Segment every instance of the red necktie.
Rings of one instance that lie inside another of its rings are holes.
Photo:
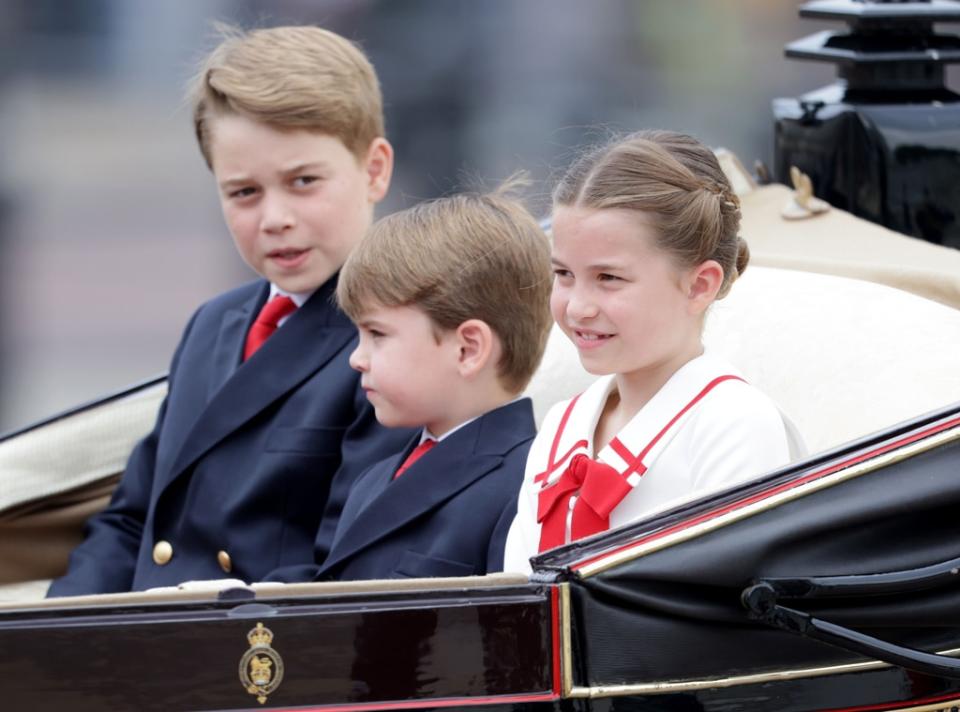
[[[394,476],[394,480],[402,474],[436,444],[437,440],[427,439],[421,443],[411,452],[398,469]]]
[[[573,457],[558,481],[541,490],[538,496],[538,522],[542,524],[539,552],[565,544],[570,498],[577,495],[571,519],[570,541],[574,541],[609,529],[609,515],[633,488],[613,467],[580,454]]]
[[[244,361],[251,357],[277,329],[280,321],[285,317],[294,312],[297,307],[294,301],[288,296],[278,295],[264,305],[248,333],[244,350]]]

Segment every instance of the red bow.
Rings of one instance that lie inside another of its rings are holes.
[[[541,535],[539,545],[539,553],[566,543],[566,526],[571,496],[578,495],[572,514],[570,542],[609,529],[609,515],[633,488],[612,466],[594,460],[581,453],[574,456],[559,479],[539,492],[537,521],[541,523]]]

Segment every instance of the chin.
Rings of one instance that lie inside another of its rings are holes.
[[[422,423],[416,421],[410,417],[404,417],[404,415],[393,412],[384,413],[382,408],[375,408],[375,415],[379,423],[385,427],[391,428],[414,427],[422,425]]]
[[[599,376],[608,375],[617,372],[601,363],[592,363],[580,356],[580,362],[585,371],[589,374]]]
[[[320,273],[290,275],[265,275],[267,279],[278,287],[287,292],[299,294],[314,291],[328,281],[337,270],[328,271],[326,270]]]

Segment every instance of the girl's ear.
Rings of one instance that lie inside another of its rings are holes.
[[[707,260],[691,269],[687,276],[687,294],[691,313],[697,315],[704,313],[710,305],[714,302],[723,282],[724,275],[723,268],[716,260]]]
[[[378,137],[371,142],[364,165],[368,178],[368,198],[371,203],[380,202],[385,196],[389,188],[393,167],[393,150],[391,145],[384,137]]]
[[[491,328],[486,322],[478,319],[471,319],[460,324],[456,331],[457,345],[459,349],[458,358],[458,370],[464,378],[471,378],[482,371],[489,362],[495,350],[495,337]]]

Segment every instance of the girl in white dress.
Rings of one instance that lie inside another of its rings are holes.
[[[739,237],[740,205],[712,151],[689,136],[665,131],[643,131],[590,152],[573,165],[554,192],[552,315],[576,348],[586,371],[602,376],[581,395],[551,408],[529,453],[517,514],[507,538],[504,570],[530,572],[529,557],[546,550],[627,523],[683,500],[751,479],[783,465],[803,453],[798,434],[769,398],[745,382],[734,367],[705,351],[700,339],[705,315],[712,302],[725,296],[750,259],[746,243]]]

